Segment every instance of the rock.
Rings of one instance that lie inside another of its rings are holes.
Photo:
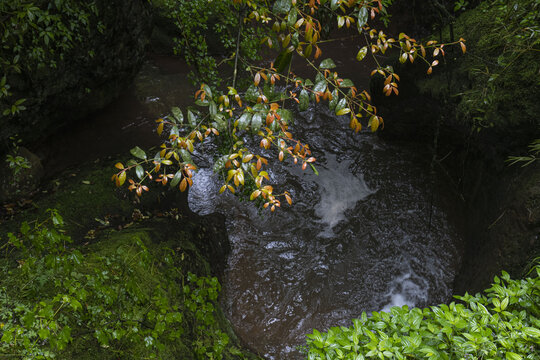
[[[7,160],[0,166],[0,203],[12,201],[31,196],[39,188],[44,172],[40,158],[24,147],[19,147],[17,153],[8,155],[15,159],[19,159],[24,166],[18,166],[12,167]]]

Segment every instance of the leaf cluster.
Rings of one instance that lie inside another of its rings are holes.
[[[494,284],[483,294],[456,296],[459,301],[423,309],[403,307],[394,307],[388,312],[373,312],[369,317],[364,311],[360,319],[354,319],[352,327],[334,327],[324,333],[314,330],[312,334],[307,335],[307,356],[309,360],[319,360],[348,359],[352,360],[375,359],[498,359],[514,360],[531,359],[540,359],[540,273],[540,266],[536,265],[533,276],[522,280],[512,280],[507,273],[503,272],[501,277],[495,277]]]
[[[143,237],[130,237],[128,241],[119,243],[108,253],[84,253],[70,245],[72,239],[62,232],[63,220],[56,210],[50,210],[48,218],[44,222],[23,223],[18,234],[9,233],[3,248],[19,263],[16,268],[6,264],[2,270],[7,274],[0,282],[0,356],[13,356],[24,359],[78,358],[80,349],[94,348],[96,357],[101,352],[123,358],[157,358],[170,357],[177,345],[184,343],[197,359],[221,359],[230,348],[228,335],[221,330],[216,318],[216,303],[220,288],[216,278],[198,277],[190,272],[186,276],[178,265],[179,257],[175,250],[163,247],[152,251]]]

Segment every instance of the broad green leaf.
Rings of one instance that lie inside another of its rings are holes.
[[[355,84],[351,81],[353,80],[348,79],[344,79],[340,84],[340,87],[353,87],[354,85]]]
[[[141,165],[137,165],[135,169],[137,177],[140,179],[142,179],[144,175],[144,170],[142,166]]]
[[[178,170],[175,174],[170,183],[171,188],[172,187],[176,187],[180,181],[182,177],[182,170]]]
[[[142,149],[137,146],[130,150],[130,153],[134,156],[140,159],[146,160],[147,158],[146,154]]]
[[[314,92],[324,92],[326,89],[327,84],[325,80],[316,83],[313,89]]]
[[[323,60],[319,66],[320,69],[331,69],[336,68],[336,66],[333,60],[329,58],[328,58],[324,60]]]
[[[507,360],[522,360],[523,357],[522,356],[512,352],[506,352],[506,356],[505,354]]]
[[[362,27],[367,23],[369,16],[368,10],[366,6],[363,6],[359,11],[357,17],[358,21],[357,22],[357,26],[359,31],[362,31]]]
[[[289,12],[291,8],[291,0],[277,0],[274,4],[273,11],[276,13],[281,14],[285,14]]]
[[[255,133],[259,131],[262,125],[262,117],[260,113],[257,113],[253,115],[251,121],[251,131]]]
[[[345,98],[342,98],[337,104],[335,109],[336,113],[343,109],[347,106],[347,102]]]
[[[249,125],[252,118],[252,114],[250,113],[243,113],[240,117],[238,121],[238,128],[241,130],[246,130]]]
[[[366,55],[367,55],[368,51],[368,47],[367,46],[363,46],[358,52],[356,58],[359,61],[363,60]]]
[[[197,124],[197,118],[195,114],[189,110],[187,112],[188,123],[193,126],[196,126]]]
[[[177,121],[179,123],[183,123],[184,118],[183,114],[179,108],[177,107],[173,107],[172,109],[171,107],[171,112],[174,117]]]
[[[309,106],[309,93],[305,90],[304,89],[300,92],[299,99],[299,110],[302,111],[306,111]]]
[[[288,26],[292,26],[296,23],[298,14],[296,7],[293,7],[289,12],[287,19],[287,24]]]
[[[340,0],[331,0],[330,5],[332,10],[335,11],[339,6]]]

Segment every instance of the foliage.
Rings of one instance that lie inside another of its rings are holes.
[[[22,223],[19,234],[8,233],[8,242],[1,247],[12,257],[16,257],[19,265],[16,269],[5,263],[2,270],[7,274],[0,282],[0,355],[28,359],[79,358],[90,346],[96,353],[89,355],[102,358],[146,358],[174,358],[173,352],[183,343],[187,346],[183,351],[192,351],[194,359],[222,359],[226,350],[230,351],[228,335],[221,330],[215,316],[215,305],[220,288],[216,278],[199,277],[189,273],[183,289],[184,273],[177,263],[182,257],[176,251],[165,247],[148,248],[149,238],[129,236],[111,244],[100,244],[101,251],[85,253],[70,245],[72,239],[62,232],[63,219],[56,210],[50,210],[48,219],[32,224]]]
[[[254,187],[249,196],[251,200],[262,199],[263,206],[273,211],[280,206],[283,198],[291,205],[292,199],[288,191],[278,192],[265,182],[271,180],[265,168],[272,149],[279,161],[289,160],[305,169],[309,166],[314,169],[310,147],[294,137],[290,130],[292,115],[287,108],[296,103],[300,111],[305,111],[311,102],[327,101],[330,109],[338,116],[347,117],[352,130],[359,132],[362,128],[362,122],[374,131],[383,126],[383,119],[378,114],[367,91],[357,89],[351,80],[341,78],[332,59],[322,59],[323,28],[327,13],[338,28],[355,28],[364,45],[356,53],[357,60],[362,61],[370,54],[377,65],[372,74],[382,75],[385,79],[383,90],[386,96],[397,95],[399,77],[390,66],[382,66],[375,55],[379,53],[397,52],[401,63],[419,61],[424,62],[429,75],[445,53],[444,45],[432,40],[423,45],[402,32],[396,39],[369,25],[381,14],[385,14],[388,1],[374,0],[328,0],[314,1],[280,0],[272,1],[233,0],[228,6],[241,6],[246,12],[243,21],[258,29],[264,29],[265,34],[260,43],[277,52],[276,63],[266,67],[247,63],[253,82],[244,92],[230,85],[227,92],[220,92],[203,83],[195,95],[195,106],[183,111],[174,107],[170,115],[157,120],[157,133],[166,135],[160,151],[150,157],[139,147],[130,151],[135,158],[126,164],[117,163],[118,172],[112,177],[118,187],[128,181],[130,190],[134,190],[139,196],[149,188],[143,182],[152,179],[164,185],[178,186],[182,192],[192,185],[192,175],[196,167],[191,158],[191,153],[210,136],[224,135],[227,146],[223,155],[216,159],[213,170],[222,174],[225,182],[220,191],[245,192],[246,183]],[[303,79],[291,72],[292,56],[300,56],[316,73],[315,79]],[[465,53],[464,39],[460,39],[457,43]],[[128,173],[133,170],[136,176],[128,179]]]
[[[540,139],[537,139],[531,143],[528,147],[529,147],[529,154],[525,156],[510,156],[507,161],[512,165],[519,163],[521,163],[523,168],[523,166],[527,166],[538,160],[538,159],[540,155]]]
[[[354,319],[352,327],[334,327],[323,333],[316,330],[307,336],[308,351],[307,356],[308,360],[358,359],[504,359],[509,360],[540,359],[540,265],[535,266],[533,276],[522,280],[512,280],[504,271],[501,278],[495,277],[494,283],[484,294],[456,296],[460,301],[424,309],[401,307],[393,307],[390,312],[373,312],[369,318],[364,312],[360,319]]]
[[[57,68],[65,61],[69,50],[83,43],[91,28],[90,16],[98,13],[94,1],[84,2],[69,0],[41,1],[17,0],[0,0],[0,32],[2,46],[0,50],[0,111],[3,116],[12,116],[26,109],[23,98],[13,99],[11,83],[19,78],[33,74],[37,76],[48,68]],[[102,24],[98,23],[97,28],[103,31]]]
[[[19,149],[19,144],[23,141],[14,137],[10,137],[12,144],[12,154],[6,154],[6,161],[10,169],[12,169],[15,181],[22,180],[18,178],[20,172],[24,169],[28,169],[32,167],[28,159],[22,156],[18,155]]]
[[[170,0],[154,0],[154,4],[162,15],[171,20],[179,31],[178,36],[173,39],[175,44],[174,49],[175,54],[182,56],[190,66],[194,67],[195,73],[190,74],[193,82],[219,85],[223,79],[219,74],[218,67],[221,63],[216,62],[215,52],[224,57],[234,54],[228,60],[234,59],[238,45],[238,57],[244,61],[261,60],[258,51],[260,29],[252,27],[242,27],[244,9],[238,4],[229,1],[213,0],[198,0],[192,1]]]
[[[494,126],[527,131],[537,122],[537,114],[540,109],[537,99],[540,95],[540,86],[538,54],[540,47],[540,1],[536,0],[491,0],[484,1],[476,8],[463,14],[456,23],[455,32],[467,37],[470,42],[475,44],[467,56],[463,58],[455,75],[457,84],[461,84],[460,90],[454,90],[460,97],[458,115],[466,121],[476,131]],[[428,82],[427,87],[433,86]],[[446,84],[445,79],[440,80]]]

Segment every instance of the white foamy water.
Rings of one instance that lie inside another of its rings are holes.
[[[346,210],[354,208],[358,201],[362,200],[374,192],[367,187],[362,175],[356,176],[350,172],[351,161],[338,162],[335,155],[330,154],[327,159],[325,166],[320,166],[318,170],[320,175],[314,179],[318,185],[321,198],[315,209],[315,213],[326,226],[320,235],[328,237],[333,235],[332,228],[345,218],[345,214]]]

